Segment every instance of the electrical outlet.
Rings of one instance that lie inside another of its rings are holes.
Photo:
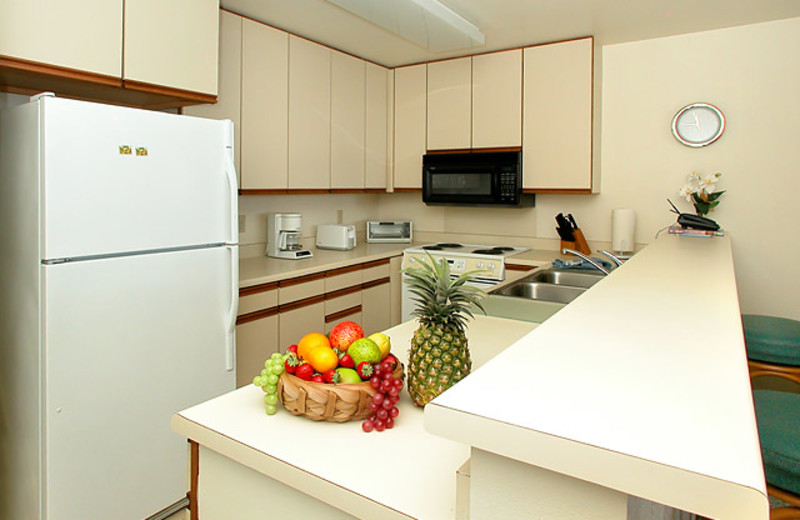
[[[241,234],[245,232],[245,225],[246,219],[245,215],[239,215],[238,219],[238,223],[239,233]]]

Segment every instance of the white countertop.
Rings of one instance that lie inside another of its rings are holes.
[[[462,443],[637,496],[713,518],[736,519],[767,518],[767,499],[748,373],[729,238],[694,238],[663,235],[579,298],[426,407],[425,426],[428,431]]]
[[[345,251],[310,248],[314,256],[298,260],[272,258],[264,255],[240,258],[239,288],[242,288],[315,273],[347,266],[401,255],[405,249],[426,244],[431,242],[397,243],[384,244],[363,242],[351,250]],[[532,249],[507,258],[506,263],[538,266],[547,263],[560,256],[558,251]]]
[[[339,424],[313,421],[291,415],[282,408],[272,417],[264,413],[263,393],[259,388],[250,385],[173,415],[172,426],[175,431],[219,453],[360,518],[446,520],[455,518],[456,493],[455,472],[469,458],[469,446],[428,433],[423,429],[423,410],[413,405],[406,391],[401,394],[400,412],[394,429],[382,432],[362,433],[360,421]],[[537,324],[479,316],[470,322],[468,334],[474,366],[479,366],[534,328]],[[385,331],[392,341],[392,352],[405,362],[416,322],[410,321]],[[389,478],[379,478],[382,471],[371,462],[376,453],[381,458],[380,467],[392,468]]]

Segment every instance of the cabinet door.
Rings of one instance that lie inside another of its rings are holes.
[[[278,316],[277,308],[273,314],[260,317],[239,323],[236,330],[237,338],[236,360],[237,374],[237,388],[251,383],[254,377],[260,374],[261,370],[264,366],[264,361],[274,353],[282,350],[278,341]]]
[[[392,326],[391,291],[390,279],[386,278],[371,285],[365,283],[365,287],[362,291],[362,327],[367,335],[377,332],[384,331]]]
[[[301,38],[289,35],[289,171],[288,184],[290,189],[329,189],[330,183],[330,49]]]
[[[399,324],[402,318],[402,276],[401,272],[402,262],[402,256],[397,256],[390,259],[390,283],[391,289],[390,300],[390,306],[391,326]]]
[[[123,3],[119,1],[97,0],[48,1],[0,0],[0,55],[32,61],[120,78],[122,74],[122,47]]]
[[[429,63],[427,70],[427,150],[456,149],[466,149],[471,147],[471,57]]]
[[[218,95],[216,104],[197,105],[185,107],[182,112],[186,115],[222,120],[229,119],[234,122],[234,147],[235,163],[239,177],[239,183],[241,187],[241,104],[242,34],[242,17],[220,9],[219,51]]]
[[[289,310],[281,310],[279,317],[279,343],[281,351],[285,350],[290,344],[295,344],[305,335],[311,332],[322,332],[325,330],[324,313],[324,301],[320,298],[318,302],[300,306]]]
[[[426,64],[395,68],[394,139],[394,180],[393,184],[395,188],[421,188],[422,172],[422,158],[426,150],[426,116],[427,104],[426,81]]]
[[[389,102],[389,87],[390,71],[383,67],[370,63],[366,63],[366,101],[365,124],[366,128],[365,143],[365,172],[364,187],[370,189],[385,189],[387,185],[388,152],[389,140],[388,128]]]
[[[242,69],[241,73],[242,133],[242,146],[241,189],[287,189],[288,183],[288,33],[245,18],[242,29]]]
[[[217,76],[218,64],[219,0],[171,0],[167,2],[160,0],[125,0],[124,5],[124,63],[123,79],[214,95],[218,93]],[[82,13],[93,19],[93,14]]]
[[[513,50],[474,56],[472,63],[472,148],[517,147],[521,146],[522,118],[522,49]]]
[[[542,190],[592,190],[592,38],[583,39],[524,48],[523,174],[524,188]]]
[[[331,51],[331,148],[330,187],[336,189],[357,189],[364,188],[365,155],[365,78],[366,70],[364,61],[337,51]]]

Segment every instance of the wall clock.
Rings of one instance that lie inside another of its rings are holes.
[[[675,138],[684,145],[692,147],[700,147],[709,145],[721,137],[725,128],[725,117],[717,107],[706,103],[694,103],[681,108],[674,117],[672,123],[672,132]]]

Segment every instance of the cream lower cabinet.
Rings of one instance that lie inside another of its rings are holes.
[[[365,283],[362,290],[362,320],[361,325],[367,335],[385,330],[389,328],[393,325],[391,311],[391,285],[389,277],[383,279]]]
[[[282,351],[278,339],[278,312],[276,308],[268,313],[238,319],[236,330],[237,338],[236,365],[237,369],[236,379],[237,388],[249,384],[255,376],[259,375],[266,359],[276,352]]]
[[[325,294],[325,333],[329,332],[339,323],[345,321],[352,321],[359,324],[363,327],[363,320],[362,293],[360,284],[357,286],[345,289],[334,293]]]
[[[569,191],[587,193],[593,188],[592,169],[593,83],[593,38],[580,39],[524,48],[523,175],[523,189],[540,191]]]
[[[295,344],[305,335],[311,332],[319,332],[324,330],[325,318],[325,312],[324,297],[320,296],[313,299],[298,302],[281,308],[279,315],[279,333],[278,337],[281,351],[285,351],[288,346]]]
[[[240,289],[239,304],[239,315],[237,319],[237,342],[236,346],[237,388],[249,384],[254,376],[258,375],[263,367],[263,363],[271,354],[280,350],[278,340],[278,283],[269,283],[262,285]]]

